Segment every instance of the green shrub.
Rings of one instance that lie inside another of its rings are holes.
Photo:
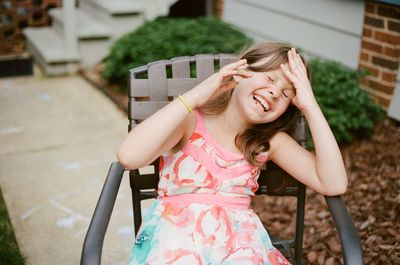
[[[11,223],[9,217],[1,190],[0,191],[0,264],[5,265],[25,265],[25,257],[21,253],[17,243]]]
[[[366,74],[353,70],[338,63],[330,61],[325,61],[314,59],[310,61],[312,76],[312,86],[317,100],[332,129],[337,141],[341,143],[350,142],[354,136],[366,136],[372,133],[373,126],[375,121],[382,116],[383,112],[381,108],[376,104],[373,101],[365,91],[360,89],[358,83],[358,79]]]
[[[129,69],[149,63],[156,60],[172,58],[177,56],[192,55],[203,53],[237,53],[252,41],[242,33],[230,25],[214,18],[199,18],[195,19],[181,18],[167,18],[163,17],[147,23],[135,31],[127,34],[118,40],[112,48],[110,53],[105,60],[105,68],[102,75],[110,82],[117,83],[122,88],[126,88]]]

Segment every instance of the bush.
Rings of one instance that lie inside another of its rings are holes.
[[[102,75],[110,82],[119,84],[120,87],[126,89],[128,74],[128,70],[135,67],[141,66],[153,61],[187,55],[193,55],[203,53],[237,53],[252,41],[242,33],[234,28],[230,25],[214,18],[199,18],[195,19],[181,18],[167,18],[163,17],[146,23],[134,32],[129,33],[118,40],[112,48],[110,53],[105,60],[105,68]]]
[[[1,190],[0,191],[0,263],[3,265],[25,265],[25,257],[21,253],[17,243],[11,223],[9,217]]]
[[[368,136],[372,131],[375,121],[382,116],[383,112],[381,108],[373,102],[367,93],[359,88],[358,79],[366,74],[365,73],[353,70],[338,63],[330,61],[324,61],[317,59],[310,60],[312,75],[312,86],[317,100],[328,122],[332,129],[337,141],[341,143],[350,142],[354,136]]]

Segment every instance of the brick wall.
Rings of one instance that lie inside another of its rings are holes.
[[[396,78],[400,60],[400,6],[396,6],[372,1],[365,1],[365,13],[363,31],[361,43],[361,49],[359,63],[359,68],[367,70],[370,74],[361,80],[361,87],[367,91],[373,98],[385,108],[389,106],[392,97],[396,82]]]
[[[3,55],[17,54],[22,53],[25,49],[25,39],[21,31],[26,27],[33,27],[50,25],[50,18],[48,13],[48,9],[61,6],[61,0],[2,0],[0,6],[0,56]]]

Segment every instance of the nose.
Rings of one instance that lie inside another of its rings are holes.
[[[268,92],[272,97],[274,100],[278,100],[281,95],[282,92],[281,91],[277,86],[271,86],[268,90]]]

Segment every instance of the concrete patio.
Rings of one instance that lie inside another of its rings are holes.
[[[79,76],[48,78],[42,76],[36,71],[35,76],[4,79],[0,79],[0,184],[20,249],[25,257],[27,265],[66,264],[79,264],[82,247],[87,228],[111,162],[116,160],[115,152],[127,131],[127,117],[109,99]],[[103,264],[126,264],[134,238],[129,181],[125,174],[104,244],[103,253]]]

